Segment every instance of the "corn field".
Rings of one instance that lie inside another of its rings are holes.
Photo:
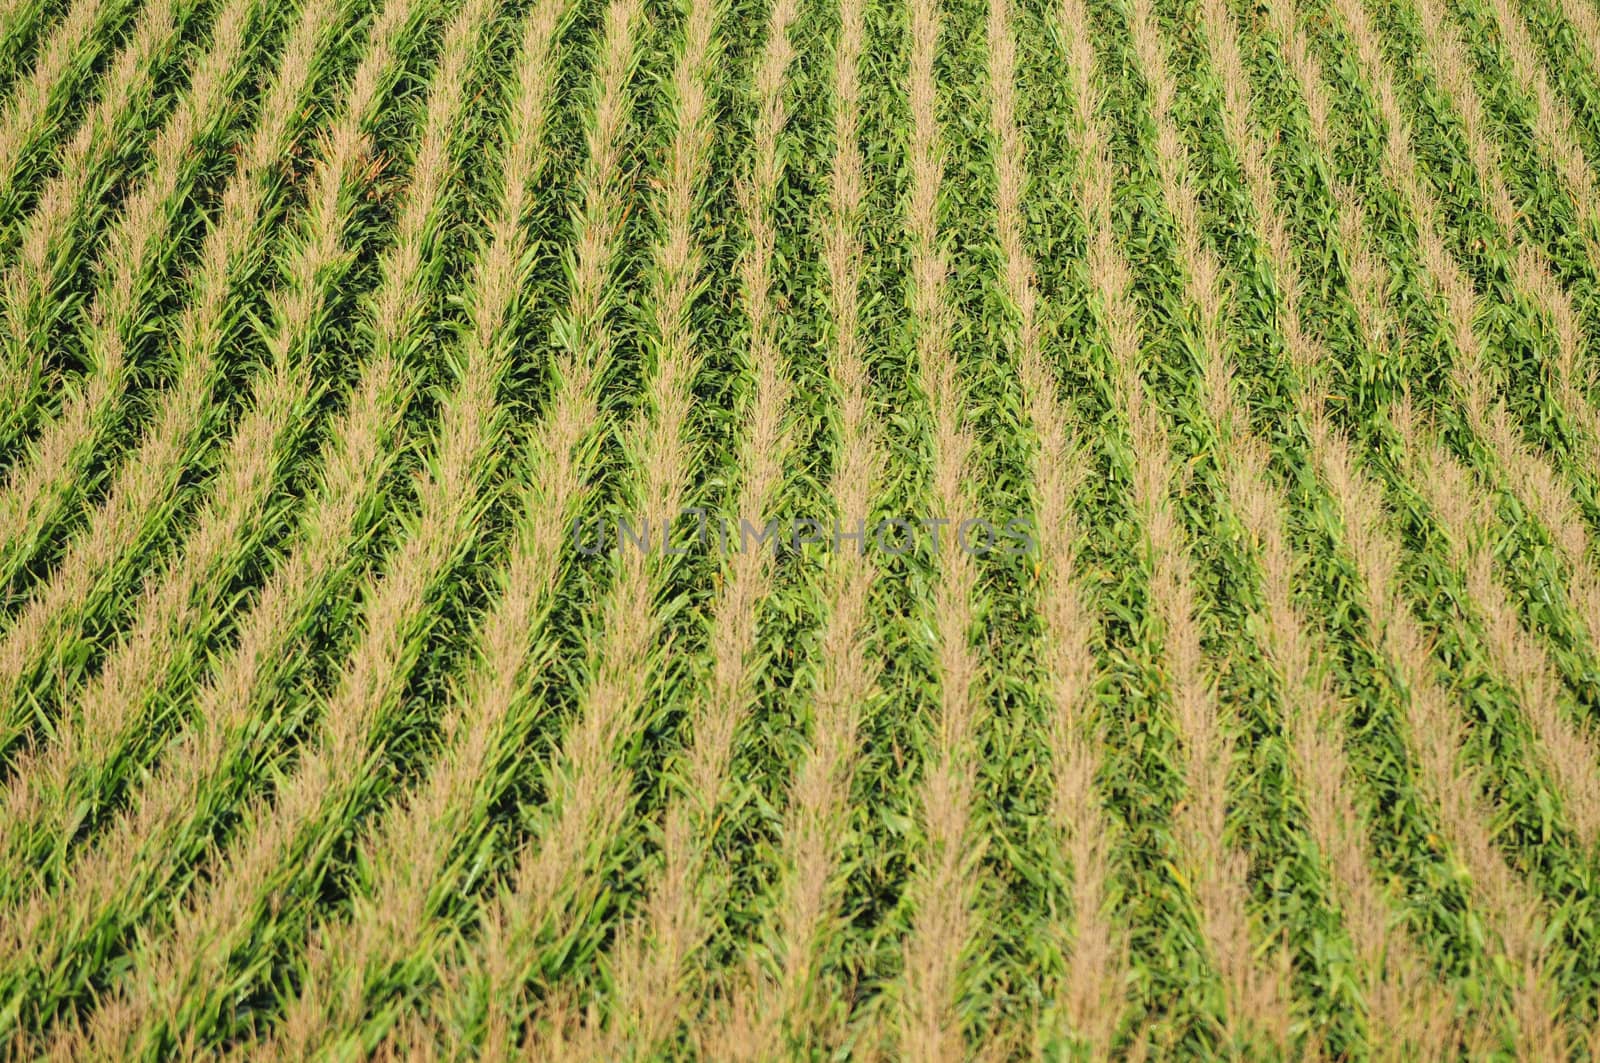
[[[1600,1058],[1600,9],[1595,0],[8,0],[4,0],[0,8],[0,1058],[794,1060]]]

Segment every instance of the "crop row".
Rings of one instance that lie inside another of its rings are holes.
[[[161,1056],[224,1049],[279,1056],[479,1051],[591,1058],[1184,1054],[1589,1056],[1600,1003],[1600,413],[1593,395],[1600,291],[1600,20],[1590,0],[1051,0],[680,0],[303,0],[0,0],[0,1035],[12,1053]],[[656,522],[691,511],[728,523],[1029,522],[1031,552],[875,548],[865,540],[580,549],[583,521]]]

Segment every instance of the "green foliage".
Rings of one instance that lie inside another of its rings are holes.
[[[1296,20],[1332,107],[1318,130],[1269,4],[1225,3],[1242,39],[1250,105],[1300,285],[1291,293],[1224,116],[1228,95],[1195,0],[1154,5],[1205,251],[1220,268],[1221,320],[1195,306],[1128,0],[1087,4],[1112,188],[1111,239],[1129,265],[1141,377],[1171,453],[1142,453],[1126,409],[1083,189],[1089,167],[1059,3],[1012,3],[1022,159],[1003,159],[992,122],[988,0],[942,0],[935,67],[942,160],[935,200],[961,423],[973,432],[965,495],[996,526],[1033,511],[1036,449],[996,225],[1002,164],[1026,167],[1022,220],[1041,346],[1087,472],[1075,492],[1075,587],[1089,616],[1090,716],[1109,877],[1105,912],[1075,911],[1076,868],[1054,802],[1052,692],[1040,557],[987,554],[961,621],[980,662],[972,741],[944,744],[940,560],[924,537],[906,554],[870,553],[867,621],[850,655],[874,674],[828,824],[819,924],[803,958],[782,938],[806,769],[824,743],[825,641],[849,541],[773,551],[758,601],[727,603],[736,567],[715,542],[647,559],[648,649],[628,661],[606,655],[627,568],[617,550],[588,557],[563,538],[508,650],[488,640],[541,518],[637,519],[651,467],[669,333],[663,246],[683,221],[697,257],[682,316],[691,350],[682,500],[737,522],[760,378],[746,279],[768,5],[750,0],[643,2],[613,174],[593,173],[607,4],[575,0],[557,18],[548,126],[519,217],[511,299],[485,347],[472,332],[503,199],[524,27],[541,0],[487,3],[459,84],[441,85],[441,48],[463,0],[408,2],[361,113],[348,100],[385,2],[337,0],[302,72],[279,64],[310,5],[254,5],[247,46],[166,173],[150,157],[212,43],[218,0],[0,0],[0,119],[18,150],[0,163],[0,488],[9,507],[34,469],[57,472],[0,551],[0,784],[18,815],[0,835],[0,930],[0,991],[0,1046],[24,1056],[46,1045],[144,1056],[264,1048],[328,976],[342,988],[310,1043],[327,1057],[478,1043],[525,1026],[527,1052],[641,1022],[628,968],[678,929],[692,937],[662,988],[670,1021],[634,1058],[719,1058],[744,1013],[802,962],[810,980],[772,1042],[797,1059],[898,1052],[929,875],[935,778],[948,755],[971,768],[968,922],[947,1019],[974,1054],[1079,1058],[1086,1044],[1061,1016],[1078,933],[1099,918],[1127,951],[1112,1000],[1116,1052],[1194,1058],[1276,1056],[1227,988],[1185,834],[1194,793],[1138,473],[1166,460],[1213,707],[1227,738],[1225,842],[1246,869],[1242,920],[1257,964],[1287,955],[1289,1054],[1369,1059],[1388,1047],[1334,857],[1314,836],[1289,727],[1297,695],[1274,657],[1261,524],[1229,491],[1238,447],[1258,440],[1294,558],[1293,591],[1332,691],[1362,852],[1391,922],[1457,1010],[1460,1051],[1516,1055],[1523,969],[1426,766],[1437,735],[1416,733],[1416,682],[1441,692],[1460,731],[1448,760],[1473,795],[1478,834],[1533,903],[1542,978],[1577,1055],[1600,1010],[1600,869],[1510,679],[1496,668],[1484,614],[1415,469],[1416,447],[1437,440],[1472,473],[1496,578],[1559,681],[1561,712],[1592,734],[1600,708],[1600,475],[1593,386],[1600,314],[1600,227],[1541,148],[1538,95],[1518,78],[1489,0],[1447,2],[1516,218],[1502,226],[1413,1],[1366,1],[1443,251],[1474,299],[1458,321],[1396,172],[1379,91],[1336,0],[1306,0]],[[859,355],[880,452],[869,514],[840,514],[830,488],[845,458],[829,253],[842,0],[800,0],[783,81],[769,284],[788,444],[767,516],[849,521],[933,515],[937,424],[915,309],[909,5],[861,0]],[[1600,178],[1600,55],[1569,26],[1563,0],[1515,5],[1591,178]],[[685,105],[673,79],[702,3],[714,18],[704,169],[683,219],[662,207]],[[722,657],[714,616],[735,607],[754,618],[723,775],[712,794],[691,784]],[[537,898],[517,885],[599,764],[621,788]],[[1378,587],[1324,450],[1328,432],[1349,445],[1398,564]],[[403,233],[431,98],[447,90],[463,102],[414,246]],[[121,316],[105,319],[115,242],[143,181],[166,189]],[[1560,377],[1558,323],[1516,267],[1525,247],[1542,257],[1584,336],[1576,380]],[[444,459],[477,356],[495,365],[481,448],[462,471]],[[549,443],[575,368],[593,364],[591,417],[571,439],[577,486],[565,495]],[[621,670],[639,682],[598,759],[575,746],[599,679]],[[304,804],[290,799],[324,760],[349,691],[365,692],[354,751]],[[513,679],[478,736],[464,707],[491,654],[515,652]],[[1215,325],[1242,418],[1218,424],[1204,374]],[[1477,371],[1526,459],[1502,452],[1462,389]],[[157,4],[172,17],[124,86],[111,73]],[[1553,526],[1523,468],[1539,468],[1577,523],[1580,552]],[[380,948],[376,899],[404,889],[416,921]],[[596,233],[611,241],[601,298],[584,306],[576,289]],[[415,882],[398,837],[412,814],[437,836]],[[423,816],[428,785],[468,750],[480,767]],[[1396,660],[1387,594],[1422,635],[1421,660]],[[402,558],[425,558],[415,595],[378,614]],[[104,1043],[94,1021],[133,1005],[131,1040]],[[76,12],[89,28],[53,70],[40,67]],[[54,458],[77,397],[110,388]],[[24,802],[27,768],[57,754],[64,767]],[[107,717],[88,710],[115,674],[134,676]],[[280,127],[262,103],[281,78],[292,105]],[[167,952],[179,927],[200,927],[196,955]],[[213,258],[212,237],[230,216],[244,235]],[[693,856],[683,894],[663,892],[685,851]],[[662,898],[679,897],[686,923],[661,922]],[[1295,337],[1311,336],[1321,361],[1298,362]],[[365,653],[390,670],[356,686]],[[282,130],[246,167],[259,129]],[[143,639],[160,655],[131,670]],[[108,335],[128,353],[107,370]]]

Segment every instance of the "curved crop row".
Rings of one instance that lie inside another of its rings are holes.
[[[705,990],[693,972],[712,933],[716,875],[714,822],[728,787],[735,736],[751,702],[759,658],[756,644],[761,605],[771,586],[772,551],[742,548],[729,557],[709,620],[711,653],[704,672],[693,677],[697,697],[688,717],[689,743],[669,785],[661,833],[661,866],[645,881],[641,913],[619,936],[610,957],[616,991],[614,1031],[628,1030],[628,1049],[648,1055],[672,1037],[683,1014]],[[786,120],[785,88],[794,50],[788,35],[799,5],[793,0],[776,0],[769,9],[754,85],[751,161],[740,195],[745,232],[738,273],[740,307],[749,329],[747,365],[755,384],[743,425],[739,426],[737,485],[730,490],[733,517],[763,521],[772,510],[792,441],[784,422],[789,390],[772,298],[775,229],[771,203],[783,174],[780,141]],[[681,440],[693,381],[689,364],[676,358],[662,358],[648,406],[658,411],[656,422],[643,432],[637,487],[629,494],[639,514],[679,513],[691,473]],[[661,590],[644,582],[648,560],[637,551],[623,550],[609,635],[627,635],[639,623],[638,644],[617,643],[618,659],[644,663],[661,634],[656,602]],[[707,33],[708,12],[690,10],[689,40]],[[714,1054],[734,1059],[738,1047],[719,1043],[714,1029],[704,1035]],[[644,692],[643,675],[621,687],[637,705]],[[594,1057],[611,1058],[621,1045],[616,1043]]]
[[[113,474],[104,494],[48,579],[35,586],[0,649],[4,683],[12,690],[27,679],[33,701],[45,708],[47,693],[72,698],[73,690],[47,690],[49,659],[69,655],[86,618],[103,608],[128,574],[150,558],[140,549],[156,538],[174,516],[177,484],[205,451],[204,429],[216,419],[211,403],[228,367],[223,345],[239,335],[243,284],[259,266],[264,225],[292,139],[300,130],[301,104],[320,73],[320,60],[340,10],[335,0],[313,0],[287,44],[281,64],[265,96],[263,118],[225,188],[217,215],[206,235],[176,328],[171,354],[178,367],[173,382],[162,392],[149,428]],[[119,703],[138,700],[141,683],[152,682],[152,669],[168,666],[169,630],[180,626],[172,614],[190,610],[197,621],[211,597],[196,597],[196,584],[206,576],[225,587],[232,572],[217,562],[260,512],[276,467],[267,458],[286,449],[280,441],[304,411],[295,403],[261,394],[221,458],[214,482],[228,503],[203,510],[180,561],[167,567],[135,610],[137,633],[128,652],[113,655],[81,701],[92,704],[109,691]],[[11,792],[22,793],[38,784],[21,778]],[[15,818],[6,831],[22,830],[28,819]],[[315,299],[303,305],[308,315],[318,306]]]
[[[446,749],[422,792],[397,803],[368,839],[374,869],[371,887],[355,900],[348,921],[325,920],[310,949],[300,991],[286,1010],[282,1035],[273,1050],[297,1056],[334,1047],[331,1041],[386,1034],[380,1002],[396,971],[442,931],[429,905],[463,832],[480,818],[482,799],[475,791],[490,771],[505,712],[510,709],[509,679],[497,683],[477,669],[444,725]],[[524,21],[517,56],[522,73],[503,120],[499,150],[502,176],[490,243],[479,251],[467,300],[471,312],[457,348],[461,375],[453,396],[455,433],[443,440],[435,467],[469,469],[451,487],[456,507],[463,505],[461,492],[479,490],[490,474],[486,455],[504,437],[505,424],[495,396],[508,367],[511,331],[520,316],[519,295],[529,241],[523,227],[536,184],[549,163],[546,136],[552,102],[556,39],[569,7],[558,0],[547,0],[531,9]]]
[[[5,169],[0,171],[0,206],[11,208],[4,212],[9,221],[0,231],[0,240],[8,245],[14,234],[11,227],[20,219],[14,214],[21,202],[19,183],[27,184],[22,162],[46,134],[53,116],[57,116],[76,83],[93,65],[103,38],[116,16],[119,6],[109,0],[75,0],[39,47],[25,76],[9,88],[4,108],[0,113],[0,155]],[[18,0],[0,23],[8,37],[23,28],[25,15],[19,9],[26,0]],[[126,73],[126,68],[118,67],[116,73]]]
[[[239,622],[235,641],[209,668],[195,691],[184,742],[172,749],[93,848],[73,858],[62,876],[71,888],[51,890],[29,902],[6,944],[14,1010],[28,1005],[48,1016],[64,997],[78,996],[107,960],[106,947],[116,945],[148,913],[154,901],[204,855],[232,812],[241,769],[253,744],[282,735],[283,720],[258,720],[264,692],[285,676],[286,655],[344,557],[370,493],[387,439],[380,427],[359,438],[334,430],[348,445],[333,451],[325,470],[326,489],[304,514],[288,554],[257,593]],[[200,529],[231,527],[234,514],[262,505],[258,493],[269,488],[275,439],[303,408],[313,369],[305,361],[313,327],[341,264],[347,262],[351,200],[368,173],[368,125],[388,83],[413,10],[410,0],[392,0],[373,23],[364,60],[357,68],[326,136],[326,153],[314,170],[300,235],[272,301],[274,313],[265,338],[269,358],[259,374],[260,392],[240,427],[211,508],[202,513]],[[74,975],[47,996],[34,980],[59,977],[63,967]],[[142,656],[148,644],[127,644],[125,654]],[[101,717],[113,727],[125,726],[119,716]],[[288,85],[306,71],[289,70]],[[210,537],[203,536],[189,545],[203,548]],[[136,706],[110,705],[117,713]],[[120,667],[115,656],[105,669]]]
[[[22,1057],[806,1059],[1583,1057],[1593,1053],[1600,828],[1600,563],[1594,353],[1599,267],[1591,0],[1058,0],[296,0],[0,0],[0,1053]]]
[[[9,547],[0,565],[0,582],[9,583],[45,535],[71,492],[84,489],[86,469],[115,418],[135,370],[133,345],[149,323],[153,269],[169,249],[175,222],[207,137],[226,115],[226,104],[241,78],[242,60],[260,6],[253,0],[233,0],[217,15],[209,51],[195,66],[188,88],[151,144],[149,165],[138,187],[123,203],[97,263],[95,292],[85,311],[86,325],[79,337],[87,367],[54,417],[31,442],[29,457],[13,467],[0,508],[0,533]],[[44,359],[49,332],[40,329],[33,339],[35,360]]]
[[[346,825],[341,813],[369,799],[392,710],[403,686],[430,584],[455,545],[453,533],[476,498],[467,479],[479,443],[469,413],[445,445],[456,444],[463,453],[444,453],[434,471],[417,488],[420,513],[388,571],[368,577],[358,639],[321,707],[320,716],[275,792],[241,813],[242,822],[206,885],[196,890],[170,929],[141,943],[119,988],[121,999],[98,1013],[106,1020],[91,1029],[92,1043],[100,1051],[162,1044],[179,1024],[189,1039],[231,1034],[219,1002],[249,989],[255,976],[251,966],[235,971],[234,951],[246,939],[260,946],[305,918],[288,899],[321,870],[318,855],[332,847],[326,835]],[[439,219],[459,171],[460,149],[452,144],[467,103],[473,64],[494,5],[492,0],[473,0],[455,13],[446,29],[423,111],[423,127],[397,219],[395,239],[379,263],[380,282],[369,303],[375,349],[344,420],[330,438],[336,449],[326,473],[341,473],[342,457],[365,450],[363,440],[380,438],[413,387],[399,380],[417,343],[428,302],[426,279]],[[324,484],[361,499],[371,491],[329,475]],[[141,976],[142,970],[167,972],[161,980]]]
[[[553,331],[558,338],[552,395],[531,456],[541,471],[540,484],[519,501],[524,511],[514,538],[512,575],[531,577],[528,591],[551,585],[576,502],[589,489],[595,455],[587,442],[600,415],[596,395],[612,359],[609,287],[615,281],[627,180],[622,168],[625,137],[631,123],[642,12],[637,0],[613,0],[606,10],[593,71],[593,110],[586,123],[587,156],[582,167],[567,298]],[[568,751],[571,766],[552,767],[550,826],[534,833],[512,881],[490,903],[468,961],[470,975],[482,983],[478,993],[486,1055],[497,1058],[515,1050],[526,1015],[524,983],[550,919],[576,914],[565,890],[597,847],[587,840],[623,814],[622,795],[597,783],[610,766],[605,733],[587,729]],[[521,587],[507,586],[507,599],[490,623],[501,620],[507,607],[539,608]],[[521,659],[501,654],[494,671],[514,683]],[[625,706],[608,703],[603,688],[594,699],[615,713]],[[506,628],[507,651],[524,634]],[[596,713],[586,718],[601,725],[620,723]]]
[[[116,164],[126,156],[130,134],[138,143],[139,122],[157,94],[158,70],[172,49],[181,27],[197,5],[196,0],[162,0],[140,8],[131,37],[101,79],[101,93],[59,154],[56,169],[43,186],[19,233],[16,251],[0,280],[0,317],[4,330],[0,361],[0,446],[8,476],[0,499],[0,540],[6,555],[34,545],[32,537],[21,534],[41,495],[49,488],[62,443],[47,438],[24,450],[18,446],[35,420],[37,401],[57,331],[75,301],[62,298],[66,272],[78,257],[79,239],[106,207],[102,193],[117,174]],[[218,66],[210,75],[223,84],[238,72],[236,60],[232,67]],[[244,27],[236,25],[222,40],[221,54],[239,45],[235,35]],[[19,461],[19,450],[37,459],[41,473]],[[129,220],[137,232],[147,220],[136,216]]]

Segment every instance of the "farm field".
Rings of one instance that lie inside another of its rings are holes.
[[[1067,1059],[1596,1059],[1600,1043],[1600,5],[1569,0],[0,0],[0,1055],[6,1058]]]

